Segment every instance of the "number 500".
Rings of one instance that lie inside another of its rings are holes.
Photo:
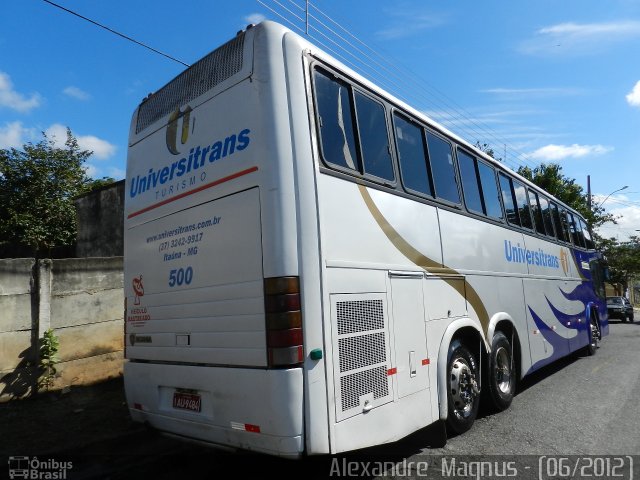
[[[171,270],[169,274],[169,281],[168,283],[169,287],[188,285],[192,282],[193,276],[193,268],[189,266],[185,269],[181,268]]]

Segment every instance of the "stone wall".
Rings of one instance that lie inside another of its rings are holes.
[[[121,180],[100,189],[92,191],[75,199],[75,204],[78,222],[78,227],[75,257],[102,257],[123,256],[124,191],[125,181]]]
[[[35,391],[39,374],[37,370],[39,340],[47,329],[52,329],[60,341],[59,360],[53,388],[61,388],[68,385],[89,384],[121,374],[123,357],[123,268],[122,257],[50,260],[18,259],[0,259],[0,401],[27,396]]]

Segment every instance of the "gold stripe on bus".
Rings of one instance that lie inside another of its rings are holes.
[[[422,268],[429,273],[437,276],[444,275],[440,278],[453,288],[464,298],[469,302],[476,313],[485,333],[488,333],[489,317],[488,313],[476,290],[467,282],[465,277],[455,270],[445,266],[427,257],[412,246],[403,238],[387,220],[378,208],[366,188],[362,185],[358,185],[362,197],[371,214],[387,237],[400,253],[401,253],[414,264]],[[450,277],[446,275],[456,275],[456,278]],[[461,278],[465,282],[459,282]]]

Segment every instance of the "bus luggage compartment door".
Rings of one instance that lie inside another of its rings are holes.
[[[426,388],[428,383],[428,361],[426,345],[425,314],[423,296],[423,275],[419,272],[414,276],[404,272],[395,274],[390,272],[392,303],[396,377],[398,397],[401,398]]]

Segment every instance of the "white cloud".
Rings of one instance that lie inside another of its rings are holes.
[[[63,91],[64,94],[72,98],[83,101],[89,100],[91,97],[91,95],[77,87],[73,86],[67,86]]]
[[[119,180],[125,178],[126,174],[126,172],[122,169],[116,167],[112,167],[108,169],[108,176],[109,176],[117,180]]]
[[[416,12],[394,10],[386,12],[391,21],[387,28],[377,31],[376,35],[380,38],[387,40],[399,39],[409,37],[417,34],[425,30],[437,27],[445,23],[446,17],[440,14],[427,14],[422,11],[414,11]]]
[[[623,195],[615,195],[606,199],[606,195],[594,195],[594,203],[596,204],[600,201],[606,200],[605,207],[607,211],[617,217],[617,224],[609,223],[603,225],[598,229],[598,233],[605,238],[616,238],[620,241],[627,241],[630,235],[636,235],[640,234],[636,230],[640,229],[640,206],[630,203],[629,198]]]
[[[585,93],[585,90],[577,88],[547,87],[549,88],[496,88],[481,90],[481,93],[486,93],[505,96],[518,97],[524,96],[529,98],[534,97],[568,96],[580,95]]]
[[[93,151],[93,157],[99,160],[103,160],[109,158],[115,154],[116,150],[116,146],[93,135],[79,135],[74,132],[72,132],[75,137],[76,138],[81,149],[89,150]],[[58,147],[63,147],[67,137],[66,138],[67,132],[66,127],[60,124],[52,124],[45,132],[48,137],[53,140]]]
[[[22,94],[14,90],[13,84],[8,74],[0,71],[0,107],[6,107],[21,112],[27,112],[39,106],[41,102],[40,94],[34,93],[28,98]]]
[[[101,178],[99,177],[98,176],[99,172],[99,168],[96,166],[90,163],[86,163],[84,169],[86,173],[87,177],[94,178]]]
[[[574,54],[591,54],[601,52],[613,44],[633,38],[640,37],[640,21],[630,20],[623,21],[583,24],[571,22],[563,23],[541,28],[536,32],[536,36],[522,43],[519,50],[524,53],[533,54],[560,55],[569,53]]]
[[[592,156],[605,154],[613,150],[613,148],[600,145],[580,145],[576,144],[568,145],[559,145],[551,144],[540,148],[529,154],[529,157],[537,160],[550,161],[556,161],[571,158],[580,158],[588,156]]]
[[[7,123],[2,127],[0,127],[0,148],[4,149],[7,148],[21,148],[27,141],[31,140],[34,135],[34,133],[32,129],[25,128],[20,121],[14,121],[16,122]]]
[[[626,94],[626,99],[630,106],[640,107],[640,81],[638,81],[633,88],[631,92],[627,95]]]
[[[258,24],[265,20],[267,18],[262,14],[258,13],[254,13],[244,17],[244,19],[245,23],[252,24]]]

